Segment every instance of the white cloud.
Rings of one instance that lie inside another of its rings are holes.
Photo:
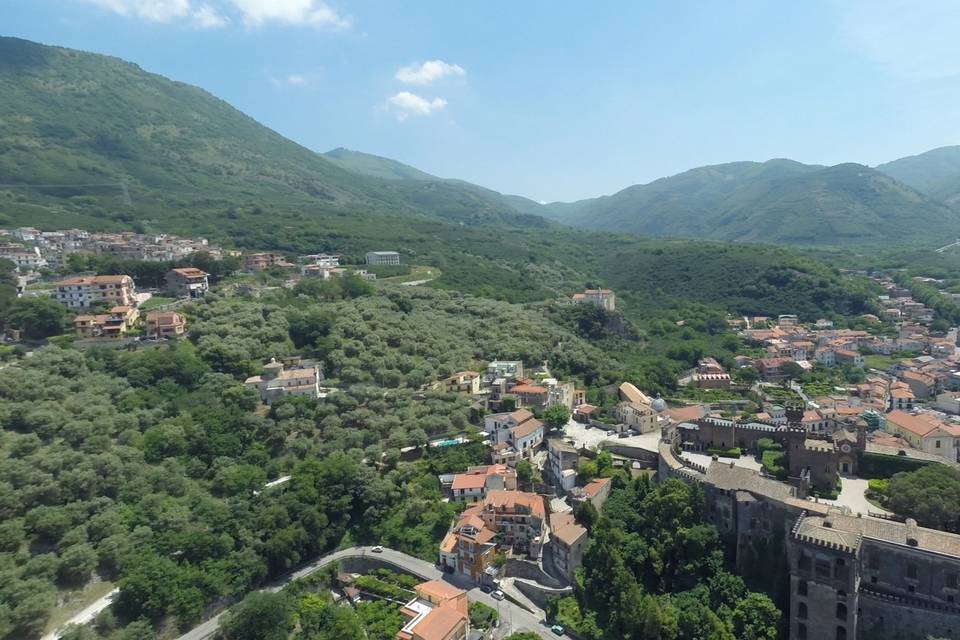
[[[309,80],[305,76],[298,74],[289,74],[286,79],[287,84],[296,86],[300,86],[309,84]]]
[[[404,91],[396,94],[387,99],[387,103],[394,111],[398,119],[402,121],[411,116],[428,116],[435,112],[444,108],[447,106],[447,100],[438,97],[430,100],[409,92]]]
[[[202,28],[213,28],[225,26],[228,20],[215,9],[209,5],[201,5],[193,11],[193,18],[196,25]]]
[[[839,16],[841,31],[853,49],[861,55],[904,77],[919,80],[937,79],[960,75],[960,3],[950,0],[927,0],[923,2],[913,2],[909,0],[895,0],[884,2],[873,0],[836,0],[835,6]]]
[[[230,22],[230,15],[252,28],[270,23],[289,25],[302,25],[336,29],[344,29],[350,26],[350,20],[341,15],[323,0],[210,0],[206,2],[199,0],[82,0],[119,15],[160,23],[181,21],[203,28],[221,27]]]
[[[350,20],[340,15],[332,8],[321,0],[229,0],[240,11],[244,22],[251,26],[257,26],[270,22],[295,25],[309,25],[339,29],[350,27]]]
[[[293,73],[285,76],[276,76],[270,75],[269,78],[272,83],[277,86],[306,86],[312,83],[312,78],[307,75],[299,73]]]
[[[418,65],[412,65],[400,68],[395,75],[396,79],[406,84],[427,85],[449,76],[461,77],[466,75],[465,70],[458,65],[445,62],[441,60],[431,60]]]

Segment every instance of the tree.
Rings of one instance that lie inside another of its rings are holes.
[[[62,334],[66,330],[70,314],[66,307],[55,300],[47,297],[22,297],[14,300],[4,314],[4,322],[6,326],[22,330],[25,337],[33,339],[40,339]]]
[[[887,487],[886,494],[889,498],[887,505],[889,509],[902,516],[914,518],[921,526],[955,532],[960,532],[960,472],[941,464],[929,464],[915,471],[897,473],[891,478]]]
[[[803,375],[803,370],[801,366],[795,362],[790,361],[781,365],[780,370],[788,379],[795,380],[799,378]]]
[[[296,603],[291,596],[281,591],[277,593],[263,592],[254,592],[249,594],[238,604],[233,607],[225,618],[222,628],[226,640],[286,640],[294,625],[294,615],[296,611]]]
[[[551,405],[544,410],[542,417],[543,422],[549,429],[554,430],[563,428],[567,423],[570,417],[570,411],[566,406],[560,405]]]
[[[574,515],[577,522],[590,531],[599,519],[599,513],[590,500],[584,500],[578,505],[574,511]]]
[[[780,617],[780,612],[768,596],[760,593],[751,593],[740,602],[733,613],[733,620],[736,638],[740,640],[777,640],[777,627]]]

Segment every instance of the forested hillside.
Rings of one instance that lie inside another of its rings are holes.
[[[920,154],[903,158],[877,166],[876,169],[932,197],[953,205],[960,205],[960,146],[949,146],[939,148]]]
[[[546,208],[555,219],[581,227],[664,236],[801,245],[864,245],[903,242],[933,241],[942,234],[960,230],[960,212],[874,169],[853,163],[823,168],[780,159],[762,163],[742,162],[698,168],[644,185],[632,186],[610,196],[567,204],[555,203]]]

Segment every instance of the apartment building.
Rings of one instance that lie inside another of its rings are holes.
[[[55,298],[64,305],[72,309],[87,309],[98,303],[105,303],[112,307],[120,306],[135,307],[136,303],[134,280],[128,275],[101,275],[70,278],[57,283],[55,293]]]
[[[242,264],[243,270],[249,272],[259,272],[271,267],[279,267],[284,268],[296,266],[287,261],[285,257],[279,254],[263,252],[243,255]]]
[[[372,251],[366,253],[365,260],[367,265],[371,266],[384,265],[391,265],[395,266],[401,264],[400,255],[397,251]]]
[[[575,576],[575,572],[582,564],[584,550],[588,541],[588,532],[584,527],[576,523],[572,513],[554,513],[549,516],[550,528],[550,544],[553,562],[556,569],[572,582]]]
[[[921,412],[908,412],[900,410],[895,410],[885,415],[886,427],[887,431],[904,438],[913,447],[929,454],[940,456],[954,462],[958,461],[960,452],[960,425],[950,422],[946,422],[933,413]]]
[[[482,500],[490,490],[517,490],[517,471],[504,464],[492,464],[470,467],[464,472],[453,476],[450,492],[452,499],[456,501],[475,502]]]
[[[18,272],[23,273],[28,273],[36,271],[48,265],[47,261],[42,255],[39,247],[26,247],[21,245],[11,244],[2,244],[0,247],[0,259],[4,259],[14,263]]]
[[[192,267],[183,268],[175,268],[168,272],[165,277],[167,292],[175,298],[202,298],[209,289],[209,274],[199,269]]]

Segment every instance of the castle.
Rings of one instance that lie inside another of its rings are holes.
[[[913,520],[900,521],[855,513],[811,499],[807,494],[809,487],[835,481],[837,470],[855,471],[858,449],[863,449],[863,429],[829,440],[812,439],[795,429],[797,414],[791,413],[787,428],[761,423],[744,425],[729,421],[705,419],[666,430],[659,446],[658,479],[676,478],[701,485],[705,493],[708,519],[734,548],[738,572],[765,578],[767,590],[778,592],[779,604],[788,612],[790,640],[922,640],[926,638],[960,638],[960,584],[960,535],[918,527]],[[706,467],[683,460],[678,454],[681,448],[753,447],[761,437],[783,443],[790,458],[790,482],[784,483],[735,464],[716,460]]]

